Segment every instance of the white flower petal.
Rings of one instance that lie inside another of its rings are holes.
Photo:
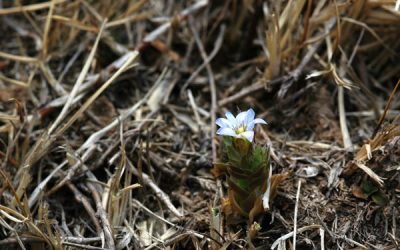
[[[244,122],[246,125],[246,126],[251,122],[254,120],[255,114],[254,110],[250,108],[247,112],[246,115]]]
[[[226,128],[222,128],[218,129],[216,133],[219,135],[223,135],[236,137],[237,136],[234,130],[230,128],[224,127]]]
[[[255,124],[267,124],[264,119],[259,118],[255,119],[255,114],[254,110],[250,108],[247,111],[241,112],[235,117],[231,112],[226,112],[225,114],[227,118],[218,118],[215,123],[220,127],[215,134],[226,136],[239,137],[245,138],[251,142],[253,141],[254,137],[254,128]]]
[[[225,115],[228,119],[230,124],[234,127],[236,126],[236,120],[234,116],[231,112],[226,112]]]
[[[246,127],[247,132],[248,131],[252,131],[253,130],[255,125],[254,121],[253,121],[249,123],[248,123]]]
[[[254,131],[246,131],[244,132],[239,134],[240,137],[244,137],[251,142],[253,141],[254,135]]]
[[[229,122],[230,121],[224,118],[219,118],[216,120],[216,124],[219,126],[223,128],[228,127],[233,128],[233,125]]]
[[[268,123],[264,120],[260,118],[256,118],[255,120],[254,118],[254,123],[256,124],[260,124],[258,123],[262,124],[266,124]]]
[[[267,124],[264,120],[260,118],[257,118],[255,119],[251,122],[248,124],[247,125],[246,129],[248,130],[246,131],[253,130],[255,125],[255,124],[259,124],[259,123],[263,124]]]
[[[240,112],[236,117],[236,122],[237,126],[245,125],[245,120],[247,113],[247,111],[243,111],[245,112]]]

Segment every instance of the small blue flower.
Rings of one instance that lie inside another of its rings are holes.
[[[254,131],[253,131],[255,124],[267,124],[263,119],[259,118],[253,119],[255,118],[255,114],[254,110],[250,108],[249,110],[239,113],[236,117],[230,112],[228,112],[224,115],[228,118],[219,118],[216,120],[216,124],[221,127],[215,132],[219,135],[221,135],[246,138],[248,141],[252,142],[254,137]]]

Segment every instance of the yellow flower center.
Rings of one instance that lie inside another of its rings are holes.
[[[242,133],[246,131],[244,126],[242,126],[236,129],[236,133],[238,134]]]

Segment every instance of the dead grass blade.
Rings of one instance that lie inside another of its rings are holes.
[[[48,133],[51,135],[59,125],[63,119],[64,119],[72,104],[73,99],[75,98],[77,93],[83,82],[88,72],[95,55],[101,36],[105,26],[106,22],[103,22],[102,26],[89,56],[86,61],[84,66],[72,90],[68,96],[68,98],[63,108],[58,116],[52,125],[49,129]]]
[[[27,5],[23,6],[19,6],[15,7],[7,8],[0,9],[0,15],[7,15],[19,13],[24,12],[31,12],[40,10],[48,8],[50,8],[54,1],[54,4],[60,4],[68,1],[66,0],[52,0],[47,2],[42,3]]]

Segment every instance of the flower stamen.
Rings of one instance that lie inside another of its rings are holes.
[[[240,134],[246,131],[246,130],[245,126],[239,126],[241,127],[237,128],[235,132],[238,134]]]

